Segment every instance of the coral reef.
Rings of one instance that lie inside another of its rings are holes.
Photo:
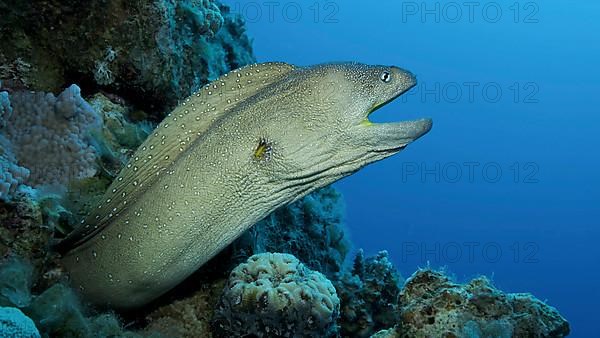
[[[116,336],[121,337],[141,337],[133,332],[124,332],[117,318],[111,314],[104,314],[96,316],[86,316],[86,315],[76,296],[71,289],[62,284],[56,284],[34,298],[30,306],[26,307],[23,311],[30,316],[37,325],[41,332],[52,337],[112,337]]]
[[[9,97],[12,108],[12,114],[4,119],[5,126],[0,131],[12,147],[14,158],[19,166],[27,168],[29,174],[23,182],[31,186],[59,184],[64,186],[71,180],[94,176],[96,172],[96,152],[90,143],[90,130],[99,129],[102,121],[88,103],[81,97],[79,86],[71,85],[56,97],[51,93],[19,91],[12,93]]]
[[[11,307],[0,307],[0,334],[4,337],[34,338],[41,337],[39,332],[32,320],[22,313],[19,309]]]
[[[12,114],[12,107],[10,103],[8,92],[4,91],[0,91],[0,128],[4,127],[6,125],[6,121]],[[0,83],[0,90],[1,88],[1,81]]]
[[[232,244],[233,254],[233,262],[237,264],[251,255],[264,252],[279,252],[291,254],[295,256],[310,268],[320,272],[331,278],[341,270],[345,258],[350,246],[343,222],[344,206],[341,194],[331,186],[316,191],[301,199],[285,207],[280,208],[258,223]]]
[[[402,278],[389,260],[387,251],[383,251],[372,257],[364,258],[362,250],[359,250],[354,260],[352,270],[341,275],[339,279],[333,281],[341,301],[341,308],[340,323],[342,336],[357,337],[368,337],[378,330],[390,327],[394,325],[399,315],[398,297],[400,293],[400,287],[402,283]]]
[[[419,270],[407,280],[406,284],[400,295],[401,312],[394,337],[483,337],[563,337],[568,335],[570,330],[567,321],[552,307],[528,294],[506,294],[494,288],[486,277],[477,278],[464,285],[454,283],[442,273],[430,270]]]
[[[139,111],[132,111],[132,109],[113,96],[112,99],[101,93],[98,93],[89,99],[90,104],[97,113],[102,117],[103,123],[103,127],[100,133],[94,135],[95,146],[98,150],[102,158],[103,169],[106,170],[111,177],[115,177],[120,169],[126,164],[130,157],[136,149],[147,137],[151,133],[155,126],[149,122],[139,118],[144,118],[144,113]],[[133,121],[132,117],[137,115],[139,121]]]
[[[161,111],[176,104],[179,100],[197,90],[203,84],[227,71],[253,62],[252,50],[241,20],[231,15],[226,7],[213,0],[188,0],[88,1],[84,7],[77,1],[39,0],[15,3],[11,1],[0,0],[0,9],[4,17],[0,23],[0,41],[4,42],[0,56],[0,80],[4,79],[6,86],[13,88],[27,88],[38,91],[56,92],[69,83],[78,83],[89,89],[105,88],[152,110]]]
[[[43,225],[43,211],[39,204],[33,200],[31,194],[25,193],[19,193],[9,202],[0,200],[0,239],[0,257],[16,256],[31,263],[34,267],[33,271],[36,277],[44,271],[48,271],[56,266],[51,262],[53,255],[49,249],[49,243],[52,237],[53,233],[52,229]],[[10,271],[9,275],[16,276],[16,273]],[[47,279],[51,279],[51,275],[46,275]],[[19,268],[12,268],[20,271],[24,270]],[[20,282],[18,284],[27,285]]]
[[[370,338],[398,338],[400,335],[399,331],[395,328],[389,328],[391,329],[381,330],[379,331],[370,336]]]
[[[0,267],[0,306],[9,306],[20,307],[29,306],[31,299],[31,294],[30,290],[32,282],[33,268],[27,264],[18,259],[13,258],[4,262]]]
[[[30,176],[30,171],[26,168],[22,167],[17,164],[17,159],[12,151],[12,147],[9,141],[5,137],[0,134],[0,200],[10,200],[17,192],[20,187],[22,187],[23,183]],[[0,120],[0,132],[2,123],[6,123],[4,120]]]
[[[12,149],[10,142],[0,133],[0,200],[9,200],[16,192],[19,186],[28,178],[30,173],[28,169],[22,167],[16,164],[17,161]],[[10,101],[8,91],[0,91],[0,131],[6,126],[8,119],[12,116],[13,110]],[[0,80],[0,89],[2,88],[2,84]]]
[[[26,308],[25,312],[38,324],[41,331],[52,336],[87,336],[90,334],[85,317],[81,311],[80,306],[73,292],[62,284],[55,284],[33,300],[31,305]]]
[[[0,262],[0,308],[0,337],[23,337],[19,335],[11,335],[11,330],[20,329],[24,330],[30,328],[25,321],[26,318],[33,328],[39,329],[39,333],[35,337],[41,336],[46,337],[129,337],[134,338],[143,336],[134,332],[124,330],[116,316],[110,313],[96,314],[91,314],[81,305],[73,291],[62,283],[53,282],[51,287],[46,289],[38,295],[32,294],[31,287],[42,278],[33,273],[33,267],[25,261],[20,259],[11,258]],[[159,337],[161,336],[147,329],[143,337]],[[11,310],[14,316],[10,318],[11,313],[3,312],[6,308]],[[15,311],[21,312],[19,318]]]
[[[167,337],[176,337],[187,338],[204,337],[209,338],[212,336],[211,325],[211,320],[226,281],[222,279],[217,280],[200,284],[197,291],[192,296],[161,306],[146,316],[147,326],[143,329],[143,333],[157,333]]]
[[[89,104],[81,97],[79,88],[73,84],[57,97],[50,93],[17,91],[9,95],[4,92],[0,93],[10,110],[6,110],[0,123],[0,148],[0,199],[9,200],[21,188],[47,186],[55,187],[53,192],[64,192],[64,186],[72,184],[70,191],[80,193],[82,188],[91,185],[96,189],[104,191],[138,145],[142,143],[153,128],[152,124],[146,121],[134,122],[128,117],[135,114],[126,106],[112,102],[109,98],[99,93],[92,97]],[[81,201],[80,197],[68,201]],[[102,184],[98,184],[102,178]]]
[[[570,325],[553,308],[527,294],[506,294],[494,288],[486,278],[478,278],[466,284],[456,284],[439,272],[419,269],[401,290],[402,279],[391,264],[386,251],[366,259],[360,250],[350,270],[341,268],[350,246],[343,225],[343,205],[341,195],[332,187],[323,188],[275,212],[257,224],[199,272],[203,277],[196,277],[128,321],[126,331],[117,315],[86,308],[69,287],[49,243],[86,215],[140,143],[141,144],[165,110],[218,75],[255,61],[242,19],[214,0],[94,0],[86,2],[49,0],[15,1],[0,0],[0,42],[0,189],[0,324],[0,336],[47,337],[161,337],[262,336],[443,337],[566,337]],[[78,83],[86,93],[96,93],[84,100],[79,87],[70,83]],[[228,280],[222,279],[232,269]]]
[[[102,129],[92,133],[92,143],[99,155],[98,167],[100,172],[95,176],[70,182],[60,203],[71,215],[71,225],[86,216],[93,206],[97,203],[121,168],[125,165],[135,150],[146,138],[154,128],[152,124],[144,120],[134,122],[129,116],[141,115],[124,104],[115,102],[103,94],[99,93],[89,99],[90,104],[102,120]],[[66,234],[69,229],[61,231]]]
[[[276,253],[265,253],[251,256],[246,263],[241,264],[232,271],[225,287],[215,314],[215,332],[221,336],[240,336],[253,335],[261,337],[323,337],[334,336],[337,332],[336,320],[339,314],[339,301],[334,286],[321,273],[308,269],[292,255]]]
[[[5,115],[5,127],[0,130],[0,199],[8,201],[20,191],[30,194],[30,204],[37,204],[44,210],[44,225],[51,227],[74,223],[89,211],[91,207],[104,192],[112,179],[126,162],[137,146],[142,143],[154,126],[147,121],[133,122],[127,117],[134,114],[125,106],[114,103],[102,94],[97,94],[88,102],[81,98],[79,88],[74,84],[57,97],[49,93],[17,92],[5,96],[7,100],[12,99],[15,113]],[[64,233],[70,231],[68,227],[60,230]],[[18,155],[13,155],[13,149]]]

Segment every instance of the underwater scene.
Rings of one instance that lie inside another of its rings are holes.
[[[305,0],[287,1],[189,0],[56,0],[0,1],[0,337],[332,337],[417,338],[600,337],[595,317],[600,297],[599,169],[600,43],[598,35],[600,3],[591,1],[411,1]]]

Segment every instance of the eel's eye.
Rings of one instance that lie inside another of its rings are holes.
[[[391,81],[392,77],[391,73],[387,71],[383,71],[380,75],[380,80],[384,82],[385,83],[389,83]]]
[[[271,142],[270,142],[265,138],[261,138],[259,141],[257,146],[254,152],[254,158],[257,160],[265,161],[269,161],[271,159],[272,153],[272,147]]]

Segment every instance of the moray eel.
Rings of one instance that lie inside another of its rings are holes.
[[[115,308],[133,308],[146,304],[177,285],[258,221],[279,207],[355,172],[366,165],[393,155],[430,130],[432,123],[430,119],[393,123],[372,123],[368,118],[370,113],[393,100],[416,84],[416,79],[410,72],[391,66],[373,66],[355,63],[340,63],[301,67],[283,63],[262,63],[248,66],[225,74],[185,100],[166,117],[139,148],[108,189],[102,200],[75,231],[58,244],[58,250],[63,253],[62,261],[70,276],[72,284],[91,302]]]

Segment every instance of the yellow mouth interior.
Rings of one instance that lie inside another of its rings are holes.
[[[370,126],[374,124],[374,123],[369,120],[369,116],[372,115],[370,114],[377,110],[381,107],[388,103],[389,102],[384,102],[382,103],[376,104],[368,111],[367,115],[363,121],[362,120],[361,125],[366,126]]]

